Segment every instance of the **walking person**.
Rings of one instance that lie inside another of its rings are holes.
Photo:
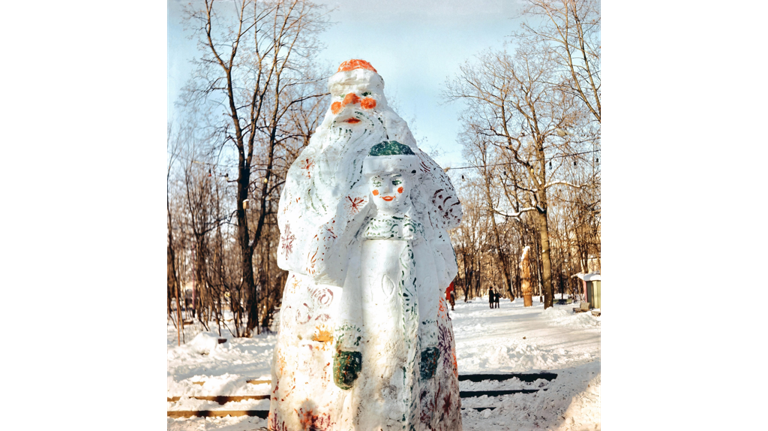
[[[493,288],[492,286],[489,290],[489,308],[493,308],[495,299],[495,293]]]
[[[499,308],[499,303],[500,293],[495,294],[494,303],[495,304],[494,308]]]

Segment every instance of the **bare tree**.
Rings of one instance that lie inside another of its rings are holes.
[[[181,345],[181,334],[183,330],[183,320],[181,316],[180,287],[176,265],[176,257],[174,247],[174,241],[173,232],[174,226],[172,218],[170,191],[170,177],[174,164],[178,158],[180,147],[180,143],[178,137],[178,132],[174,138],[172,125],[169,123],[167,131],[167,152],[168,152],[166,185],[167,187],[167,251],[167,279],[168,313],[172,319],[171,301],[175,296],[177,314],[176,318],[176,322],[178,333],[178,345]]]
[[[548,207],[548,190],[560,186],[580,187],[579,185],[555,178],[571,155],[576,154],[584,140],[577,136],[583,121],[583,111],[576,105],[574,96],[558,85],[551,85],[557,81],[556,70],[553,66],[553,53],[546,45],[531,44],[517,48],[513,56],[506,52],[487,52],[479,57],[477,63],[462,65],[459,76],[447,84],[446,94],[447,100],[464,100],[468,108],[462,118],[465,130],[462,137],[465,147],[469,149],[482,147],[494,151],[494,156],[484,160],[485,165],[492,159],[509,160],[510,172],[500,178],[487,176],[489,190],[492,181],[505,191],[507,202],[503,205],[493,206],[493,202],[487,202],[489,210],[509,218],[519,218],[524,213],[530,213],[536,227],[541,261],[541,279],[546,308],[552,306],[553,294],[547,213]]]
[[[599,0],[523,0],[524,5],[521,17],[527,20],[522,25],[523,31],[513,34],[516,39],[533,39],[548,46],[554,55],[555,63],[563,73],[559,76],[567,78],[561,81],[561,86],[579,99],[592,115],[597,122],[601,123],[601,17]]]
[[[327,20],[321,7],[305,0],[243,1],[218,2],[205,0],[202,9],[195,9],[191,4],[186,11],[186,20],[198,38],[200,52],[204,53],[197,61],[196,75],[185,88],[184,100],[187,106],[206,107],[213,112],[222,112],[226,115],[221,122],[211,124],[212,133],[219,135],[220,145],[233,145],[237,159],[236,201],[237,239],[240,249],[240,263],[243,289],[247,294],[248,325],[245,333],[246,337],[258,325],[258,292],[254,281],[253,254],[259,245],[268,211],[268,200],[275,188],[275,156],[285,137],[280,131],[294,105],[311,98],[320,98],[323,94],[297,94],[296,90],[317,79],[316,75],[309,72],[313,66],[313,57],[320,45],[315,36],[325,28]],[[246,203],[254,190],[258,190],[257,216],[252,224],[246,212]],[[256,158],[260,158],[262,163],[256,170]],[[215,113],[208,118],[219,118]]]

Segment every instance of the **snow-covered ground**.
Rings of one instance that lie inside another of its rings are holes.
[[[456,348],[459,374],[472,374],[550,372],[558,375],[552,382],[542,379],[529,383],[515,379],[503,381],[460,382],[460,390],[467,391],[539,388],[539,392],[489,397],[462,398],[463,430],[601,430],[601,318],[588,313],[573,314],[573,304],[557,305],[545,311],[542,304],[535,297],[533,307],[525,308],[520,297],[514,303],[502,298],[499,309],[490,309],[486,298],[466,303],[459,301],[451,314],[457,344]],[[248,339],[231,338],[225,329],[221,334],[229,340],[219,345],[217,332],[204,333],[194,327],[187,329],[187,343],[177,347],[176,327],[169,323],[167,334],[167,397],[181,397],[179,401],[167,403],[167,410],[269,410],[269,400],[240,401],[223,404],[188,397],[198,395],[267,395],[271,384],[251,384],[245,380],[269,380],[272,354],[276,339],[276,335],[261,335]],[[255,417],[167,419],[168,430],[221,430],[234,431],[255,430],[266,426],[266,420]],[[496,407],[478,411],[471,407]]]

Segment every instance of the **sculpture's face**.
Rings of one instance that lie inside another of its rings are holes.
[[[372,202],[385,213],[390,213],[402,211],[406,205],[409,190],[408,185],[404,176],[398,173],[393,173],[389,174],[381,174],[370,177],[369,183],[373,197]]]
[[[334,115],[337,122],[342,122],[350,124],[356,124],[360,122],[362,117],[370,114],[377,106],[381,101],[382,98],[377,89],[363,83],[354,84],[339,86],[335,87],[331,94],[332,98],[331,111]]]

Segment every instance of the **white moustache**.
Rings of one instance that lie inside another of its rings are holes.
[[[372,111],[370,110],[367,112],[358,105],[347,105],[337,114],[334,115],[334,121],[337,122],[345,120],[351,118],[357,118],[361,120],[367,119],[370,120],[372,119]]]

